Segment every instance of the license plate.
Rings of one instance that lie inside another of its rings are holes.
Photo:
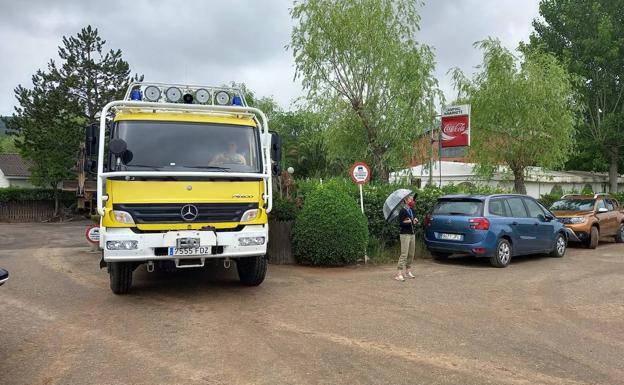
[[[439,236],[440,239],[445,240],[461,241],[463,238],[464,237],[460,234],[457,234],[441,233]]]
[[[186,248],[168,247],[168,256],[188,256],[203,255],[207,255],[211,254],[211,247],[204,247]]]

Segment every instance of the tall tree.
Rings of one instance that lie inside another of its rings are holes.
[[[599,148],[609,163],[610,191],[617,192],[618,163],[621,159],[624,143],[624,0],[571,1],[567,0],[540,0],[540,19],[536,19],[533,23],[535,31],[530,38],[530,45],[534,48],[540,48],[552,53],[563,61],[570,72],[581,76],[585,82],[579,82],[578,87],[585,108],[581,139],[585,136],[589,139],[578,144],[581,146]]]
[[[106,41],[100,37],[97,29],[88,25],[75,36],[63,37],[63,45],[59,47],[58,53],[62,62],[59,66],[52,59],[48,66],[50,79],[63,84],[63,88],[69,92],[69,96],[83,109],[85,118],[89,121],[93,121],[104,105],[113,100],[122,98],[130,82],[136,80],[143,80],[143,76],[136,75],[131,76],[129,64],[123,60],[121,50],[105,50]]]
[[[488,39],[474,44],[484,51],[483,65],[473,79],[469,79],[458,69],[451,70],[459,93],[459,98],[471,102],[471,123],[472,137],[469,157],[485,168],[506,164],[514,175],[514,191],[526,194],[524,179],[528,166],[540,166],[550,168],[561,166],[566,160],[572,150],[576,109],[571,76],[553,55],[526,51],[524,55],[515,56],[495,39]]]
[[[74,177],[79,146],[84,136],[83,128],[86,124],[95,120],[97,114],[107,102],[122,97],[129,83],[134,79],[142,79],[142,76],[131,77],[128,63],[122,59],[120,50],[104,51],[105,41],[99,37],[97,29],[87,26],[75,36],[63,38],[63,45],[59,47],[60,65],[50,59],[46,71],[38,70],[32,78],[33,88],[28,88],[18,85],[15,90],[15,95],[19,104],[15,109],[12,119],[5,120],[8,128],[14,133],[19,134],[16,145],[22,155],[33,161],[32,180],[37,185],[53,188],[57,197],[59,184],[62,180]],[[55,212],[58,213],[58,198]]]
[[[416,36],[420,19],[418,9],[421,3],[410,0],[305,0],[296,2],[290,13],[297,25],[292,30],[291,42],[296,66],[296,76],[301,78],[303,86],[308,92],[308,100],[323,109],[330,109],[337,118],[332,127],[335,133],[333,143],[344,154],[371,162],[375,178],[387,179],[390,170],[395,167],[404,166],[417,136],[432,119],[435,114],[434,97],[439,94],[434,76],[434,56],[430,47],[417,43]]]
[[[58,214],[59,207],[58,194],[60,181],[73,177],[76,160],[76,153],[86,121],[78,105],[69,98],[67,90],[57,83],[50,80],[47,75],[41,71],[32,76],[33,86],[30,90],[19,85],[14,91],[19,104],[12,119],[7,120],[7,128],[19,131],[21,135],[15,141],[16,146],[24,157],[32,160],[31,181],[36,185],[53,189],[55,198],[55,209],[54,216]]]

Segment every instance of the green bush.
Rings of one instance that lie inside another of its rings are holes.
[[[21,201],[54,201],[54,193],[52,189],[34,188],[27,188],[10,187],[6,188],[0,188],[0,202]],[[59,194],[59,201],[66,203],[71,203],[77,199],[75,193],[61,191]]]
[[[294,220],[297,216],[299,210],[294,202],[286,199],[275,196],[273,199],[273,207],[269,217],[272,220],[283,221],[287,221]]]
[[[299,262],[304,264],[336,266],[356,263],[359,258],[363,257],[368,240],[368,234],[366,217],[362,215],[356,202],[345,192],[327,185],[319,185],[307,195],[303,209],[297,218],[293,233],[293,243],[295,256]]]

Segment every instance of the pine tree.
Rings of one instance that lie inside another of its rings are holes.
[[[75,169],[80,144],[84,137],[84,127],[89,123],[94,122],[99,111],[110,101],[122,98],[127,87],[132,80],[143,80],[142,76],[130,76],[130,65],[123,60],[121,50],[104,51],[105,42],[98,34],[98,30],[88,26],[75,36],[63,37],[63,45],[59,47],[60,64],[50,59],[46,71],[38,70],[32,77],[33,87],[28,89],[19,84],[14,91],[19,105],[15,110],[12,119],[6,119],[7,127],[14,133],[20,135],[16,142],[16,146],[24,157],[32,160],[34,165],[31,171],[31,179],[35,185],[52,188],[55,192],[55,215],[58,215],[58,188],[62,180],[75,177]]]

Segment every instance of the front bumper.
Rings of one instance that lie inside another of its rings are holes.
[[[100,246],[103,250],[103,261],[108,262],[154,261],[206,258],[206,259],[231,257],[233,258],[259,256],[266,255],[268,239],[268,225],[249,225],[238,231],[226,231],[222,232],[194,230],[176,230],[154,233],[135,233],[129,228],[100,228]],[[169,247],[176,247],[177,238],[199,238],[201,247],[211,247],[212,253],[208,255],[170,256],[165,253]],[[107,241],[125,241],[132,240],[137,242],[137,248],[132,250],[110,250],[106,248]],[[245,237],[264,237],[265,241],[263,245],[243,246],[239,245],[239,239]]]

